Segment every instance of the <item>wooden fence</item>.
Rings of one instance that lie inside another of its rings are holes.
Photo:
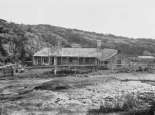
[[[112,64],[112,66],[111,70],[114,72],[115,71],[119,71],[117,72],[122,71],[126,72],[141,71],[146,71],[150,72],[155,70],[155,64]]]
[[[0,66],[0,77],[3,77],[14,76],[14,65],[13,64],[9,64],[11,65]]]

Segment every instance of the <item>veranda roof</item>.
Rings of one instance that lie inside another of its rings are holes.
[[[44,57],[51,56],[69,57],[93,57],[97,58],[101,60],[105,60],[110,58],[117,54],[118,52],[118,51],[114,49],[110,49],[104,48],[106,49],[89,48],[62,48],[60,49],[44,48],[34,54],[34,56],[40,56]]]

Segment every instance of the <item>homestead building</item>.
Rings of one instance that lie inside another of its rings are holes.
[[[45,48],[41,49],[41,50],[34,54],[33,59],[33,64],[36,65],[55,65],[53,64],[62,65],[71,65],[76,64],[81,65],[85,64],[87,65],[103,64],[103,63],[105,64],[109,62],[106,62],[114,56],[117,55],[117,50],[111,49],[105,49],[87,48],[63,48],[59,49]]]
[[[101,67],[105,69],[110,69],[112,68],[114,64],[121,64],[121,60],[118,55],[118,51],[114,49],[110,49],[106,48],[102,49],[100,47],[94,48],[82,48],[78,47],[66,48],[57,47],[59,48],[48,48],[46,47],[37,52],[33,55],[33,65],[38,66],[52,66],[63,67],[61,66],[68,67],[74,67],[72,66],[81,67],[91,67],[89,66],[96,67]]]

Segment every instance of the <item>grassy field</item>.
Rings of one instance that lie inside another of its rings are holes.
[[[65,115],[72,114],[70,115],[78,114],[83,115],[90,114],[97,110],[102,111],[100,112],[106,113],[112,111],[114,112],[119,111],[144,110],[148,110],[153,106],[151,105],[154,101],[155,97],[155,88],[152,84],[145,82],[148,81],[154,83],[155,79],[155,74],[147,73],[118,73],[116,74],[105,71],[96,72],[87,74],[83,74],[73,75],[75,74],[67,75],[60,75],[55,76],[49,72],[48,73],[49,69],[37,69],[33,70],[27,70],[25,73],[17,74],[13,77],[9,77],[1,78],[0,83],[0,104],[1,112],[6,115],[38,115],[42,114],[47,115],[55,115],[60,114]]]

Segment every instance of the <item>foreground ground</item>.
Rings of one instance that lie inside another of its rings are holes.
[[[4,78],[0,80],[0,101],[1,113],[7,115],[57,115],[61,114],[66,115],[70,114],[73,115],[77,114],[78,115],[95,114],[94,111],[99,110],[104,114],[113,111],[135,111],[152,109],[152,104],[155,99],[155,86],[153,86],[155,81],[155,74],[151,73],[116,73],[118,74],[103,72],[98,72],[89,74],[79,75],[69,75],[66,77],[55,77],[51,74],[46,72],[42,75],[41,70],[30,70],[25,73],[17,75],[13,78]]]

